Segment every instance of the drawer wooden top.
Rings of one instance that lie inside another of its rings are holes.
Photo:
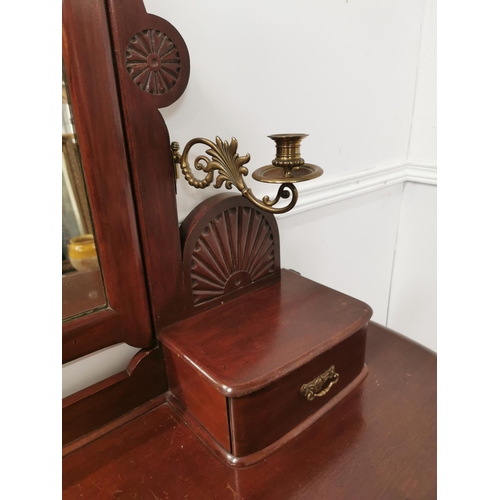
[[[160,337],[163,344],[203,374],[214,387],[227,396],[238,397],[262,388],[334,346],[367,324],[372,314],[371,308],[365,303],[307,279],[292,272],[283,270],[281,281],[223,304],[215,309],[198,314],[162,331]]]

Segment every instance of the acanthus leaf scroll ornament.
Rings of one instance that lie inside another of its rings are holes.
[[[248,175],[248,170],[245,166],[250,160],[250,155],[239,156],[237,152],[238,142],[233,136],[230,143],[223,141],[220,137],[216,137],[215,143],[205,138],[196,138],[189,141],[184,148],[182,155],[178,153],[178,144],[173,142],[172,152],[175,163],[180,165],[182,173],[189,184],[196,188],[203,189],[214,183],[214,188],[219,188],[224,184],[227,189],[231,189],[233,185],[249,200],[256,206],[265,211],[276,214],[284,213],[292,209],[297,202],[298,192],[295,186],[290,182],[286,182],[279,187],[276,197],[271,200],[267,195],[261,200],[257,199],[245,182],[244,177]],[[202,179],[196,178],[188,162],[188,156],[191,149],[195,144],[201,144],[207,146],[206,154],[210,156],[200,155],[195,158],[194,164],[195,170],[202,171],[207,175]],[[275,206],[282,198],[287,199],[292,195],[290,202],[284,207],[276,208]],[[214,172],[218,172],[215,182],[214,181]]]
[[[179,78],[181,67],[181,62],[179,53],[177,48],[173,41],[165,34],[159,30],[147,29],[139,32],[134,35],[130,41],[127,48],[125,57],[126,61],[125,65],[127,70],[135,84],[143,91],[154,95],[165,94],[175,86]]]

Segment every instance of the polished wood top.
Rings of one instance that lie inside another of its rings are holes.
[[[262,388],[322,353],[366,325],[372,313],[371,308],[365,303],[305,278],[293,272],[282,270],[282,281],[244,295],[220,306],[216,310],[206,311],[163,330],[160,336],[161,342],[197,369],[203,372],[209,382],[225,395],[237,397]]]
[[[125,499],[264,500],[304,499],[381,500],[431,500],[436,498],[436,357],[432,352],[372,322],[369,327],[366,359],[370,372],[364,382],[351,394],[311,427],[263,462],[245,469],[236,469],[223,465],[186,426],[178,421],[167,405],[161,406],[66,457],[63,461],[63,499],[98,499],[121,498]]]

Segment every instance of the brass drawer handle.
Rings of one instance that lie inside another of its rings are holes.
[[[326,372],[316,378],[312,381],[306,384],[302,385],[300,391],[301,395],[305,396],[307,400],[312,401],[315,397],[319,397],[323,396],[328,393],[332,386],[338,382],[339,378],[339,374],[335,372],[335,367],[332,365]],[[329,380],[332,380],[326,388],[323,388],[324,384]]]

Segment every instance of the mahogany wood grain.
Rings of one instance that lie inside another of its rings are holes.
[[[142,350],[134,356],[126,370],[63,399],[62,409],[63,431],[63,446],[97,429],[131,411],[137,407],[164,393],[166,389],[163,364],[160,353],[160,349],[157,347],[151,350]]]
[[[161,343],[196,369],[205,373],[208,381],[220,392],[230,397],[239,397],[261,389],[307,363],[365,326],[372,315],[372,310],[368,305],[358,300],[314,282],[292,272],[282,270],[281,280],[224,303],[215,310],[205,311],[163,330],[159,336]]]
[[[208,447],[221,461],[232,467],[248,467],[256,464],[266,459],[296,437],[321,418],[337,404],[350,394],[367,376],[368,370],[365,364],[361,372],[354,380],[317,410],[303,420],[295,427],[274,441],[269,445],[253,453],[242,456],[235,456],[224,448],[214,438],[199,422],[175,397],[170,391],[166,395],[166,401],[174,412]]]
[[[227,460],[233,464],[234,459],[257,453],[280,439],[326,404],[350,384],[363,371],[366,339],[366,325],[371,315],[371,309],[364,303],[311,281],[294,273],[283,271],[282,281],[266,286],[181,322],[162,332],[159,338],[164,345],[168,377],[175,387],[170,389],[190,413],[232,456]],[[300,388],[328,370],[333,364],[341,377],[327,394],[310,401],[300,394]],[[228,430],[231,438],[229,447]]]
[[[63,459],[63,499],[152,498],[175,500],[198,499],[283,500],[287,499],[432,500],[436,498],[436,358],[433,353],[373,322],[368,329],[366,360],[371,372],[361,385],[307,430],[265,461],[248,468],[237,469],[226,466],[208,450],[189,428],[180,421],[168,405],[163,405],[68,456]]]
[[[139,406],[117,418],[98,428],[63,446],[62,451],[62,456],[64,457],[74,452],[90,443],[111,432],[125,424],[132,421],[155,408],[165,403],[166,399],[166,393],[158,396]]]
[[[260,210],[240,195],[222,193],[209,198],[198,205],[182,223],[180,229],[183,258],[184,301],[186,305],[186,316],[214,307],[230,299],[279,280],[280,276],[280,252],[278,227],[273,215]]]
[[[333,348],[318,356],[308,363],[260,390],[239,398],[229,398],[230,407],[232,455],[240,457],[256,453],[275,442],[325,405],[350,384],[362,371],[364,367],[366,334],[365,327]],[[315,398],[310,402],[300,392],[301,386],[313,380],[333,365],[340,378],[324,396]]]
[[[182,404],[185,408],[189,408],[190,413],[201,422],[207,430],[226,450],[231,451],[231,447],[227,409],[227,399],[205,380],[203,376],[170,351],[164,350],[169,390]]]
[[[62,347],[63,363],[118,342],[125,342],[133,346],[145,348],[153,346],[154,338],[151,326],[146,287],[137,230],[120,110],[115,82],[113,55],[104,0],[65,0],[62,7],[63,21],[63,56],[76,131],[94,227],[94,234],[109,308],[64,322]]]
[[[106,298],[102,281],[100,270],[93,270],[91,271],[80,271],[67,273],[62,276],[62,318],[65,319],[80,313],[106,306]]]
[[[141,1],[133,0],[108,0],[109,12],[123,117],[132,176],[152,313],[156,332],[178,319],[183,311],[181,270],[182,266],[177,214],[174,167],[170,146],[170,137],[165,123],[158,109],[170,105],[182,95],[189,79],[190,68],[189,53],[182,37],[170,23],[158,17],[147,13]],[[164,59],[158,58],[154,51],[164,55],[167,61],[175,61],[163,68]],[[158,86],[159,75],[163,75],[165,87]],[[171,43],[176,45],[171,51]]]

